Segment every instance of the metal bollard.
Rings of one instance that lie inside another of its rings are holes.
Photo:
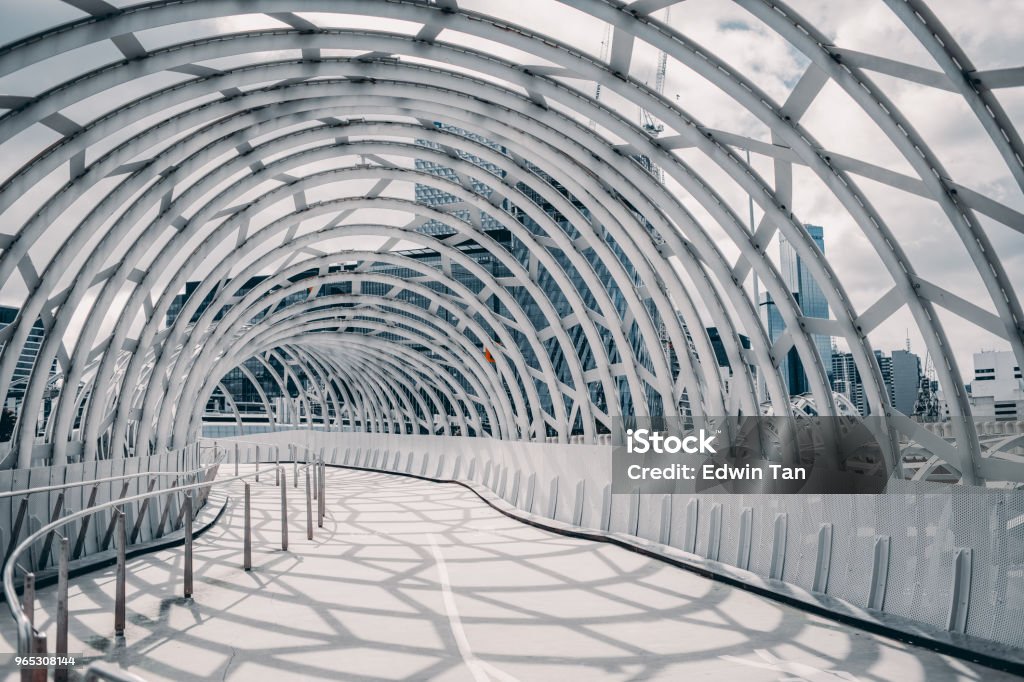
[[[258,444],[255,448],[256,461],[255,464],[256,468],[255,481],[257,483],[259,482],[260,462],[260,450]]]
[[[281,549],[286,552],[288,548],[288,530],[287,507],[287,486],[285,477],[285,484],[280,485],[281,493]],[[281,476],[285,476],[283,468],[279,467],[278,469]]]
[[[35,603],[35,574],[30,572],[25,574],[23,581],[23,594],[22,605],[23,611],[29,623],[30,627],[34,627]]]
[[[317,463],[313,463],[311,466],[313,470],[313,498],[314,500],[318,499],[319,495],[319,467]]]
[[[115,537],[117,550],[117,557],[114,626],[116,636],[123,637],[125,629],[125,590],[126,568],[126,550],[127,540],[125,514],[123,510],[116,510],[117,528]]]
[[[305,471],[306,501],[306,514],[307,536],[307,540],[313,540],[312,507],[312,492],[309,468],[307,467]]]
[[[251,516],[250,509],[251,493],[249,483],[244,483],[244,527],[243,550],[243,567],[245,571],[251,570]]]
[[[70,550],[68,538],[61,536],[58,575],[57,600],[57,625],[55,654],[59,656],[67,654],[68,642],[69,609],[68,598],[68,587]],[[56,667],[54,671],[54,682],[62,682],[68,680],[68,669],[64,667]]]
[[[237,441],[234,446],[234,475],[238,477],[239,471],[239,446]]]
[[[193,496],[191,491],[187,491],[185,495],[185,540],[184,563],[184,598],[190,598],[193,594]]]
[[[282,486],[282,471],[280,465],[280,456],[279,449],[276,445],[274,448],[275,458],[275,486]]]
[[[293,487],[298,488],[298,459],[294,450],[293,446],[289,446],[292,448],[293,478]]]

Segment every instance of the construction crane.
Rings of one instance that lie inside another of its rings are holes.
[[[664,129],[664,125],[658,121],[645,108],[640,107],[639,113],[641,126],[652,137],[658,136]],[[660,95],[664,95],[668,54],[663,50],[659,52],[655,77],[655,91]],[[610,57],[613,29],[611,24],[607,24],[602,38],[599,56],[600,61],[607,63]],[[664,183],[664,173],[662,169],[654,164],[646,156],[642,156],[637,160],[662,183]],[[601,83],[597,82],[595,86],[595,100],[599,101],[602,89]],[[665,19],[666,24],[670,22],[671,14],[671,6],[666,8]],[[589,126],[592,130],[596,128],[596,121],[591,118]]]
[[[599,55],[599,60],[605,63],[609,62],[612,37],[612,24],[606,24]],[[595,100],[600,101],[602,86],[599,80],[595,87]],[[595,120],[591,119],[589,125],[590,129],[595,129],[597,124]]]
[[[665,80],[667,69],[667,61],[668,55],[664,50],[659,52],[655,77],[655,92],[660,95],[664,95]],[[643,128],[652,135],[660,134],[664,129],[664,125],[654,119],[650,112],[641,107],[640,112],[641,123]],[[671,7],[666,9],[665,23],[669,23],[671,12]]]
[[[640,122],[643,129],[652,137],[656,137],[664,131],[664,125],[653,117],[649,111],[641,106],[640,111]],[[655,77],[655,92],[659,95],[664,95],[668,54],[663,50],[659,52]],[[649,170],[660,182],[664,184],[664,174],[663,169],[649,162]],[[666,10],[664,22],[668,24],[671,18],[671,5]]]

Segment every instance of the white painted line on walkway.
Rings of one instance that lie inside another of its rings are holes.
[[[443,601],[450,626],[461,656],[477,682],[490,682],[492,678],[506,682],[519,682],[515,677],[478,658],[473,654],[459,615],[451,588],[449,574],[435,534],[430,533],[427,535],[438,571]]]

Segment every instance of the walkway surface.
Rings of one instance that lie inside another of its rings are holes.
[[[129,563],[127,632],[122,642],[113,640],[113,571],[102,570],[71,582],[71,651],[115,661],[148,680],[234,679],[241,680],[559,680],[777,680],[822,682],[834,680],[1002,680],[1015,678],[819,618],[610,545],[557,536],[500,515],[465,488],[376,473],[331,469],[328,473],[328,517],[312,542],[305,539],[305,490],[289,487],[290,548],[280,551],[280,498],[271,473],[253,487],[254,571],[242,572],[242,506],[236,493],[220,523],[195,541],[195,599],[182,599],[182,549],[153,553]],[[54,589],[42,589],[38,619],[53,641]],[[1,617],[5,650],[13,651],[13,620]]]

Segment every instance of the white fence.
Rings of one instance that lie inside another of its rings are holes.
[[[630,534],[681,549],[703,559],[748,571],[784,592],[794,588],[841,599],[856,609],[870,609],[910,619],[932,631],[962,633],[1003,645],[1024,648],[1024,493],[898,481],[886,495],[611,495],[611,446],[511,442],[476,438],[292,431],[224,441],[230,462],[236,445],[243,461],[252,461],[259,446],[262,461],[270,461],[275,452],[287,460],[287,444],[300,444],[333,464],[407,473],[428,478],[474,480],[524,511],[587,528]]]
[[[50,491],[0,496],[0,558],[4,559],[20,541],[60,516],[117,499],[170,488],[176,481],[175,477],[137,476],[95,484],[90,481],[155,472],[185,472],[200,467],[201,452],[199,444],[180,450],[147,457],[100,460],[57,466],[45,466],[0,471],[0,494],[83,482],[84,484]],[[167,509],[148,504],[142,522],[138,523],[141,507],[139,503],[125,505],[126,521],[131,544],[145,543],[173,529],[180,520],[180,506],[173,496],[167,501]],[[112,512],[107,510],[96,514],[83,531],[81,521],[68,530],[74,559],[78,559],[112,547],[110,539]],[[40,570],[54,566],[57,560],[57,542],[35,544],[29,554],[27,570]]]

